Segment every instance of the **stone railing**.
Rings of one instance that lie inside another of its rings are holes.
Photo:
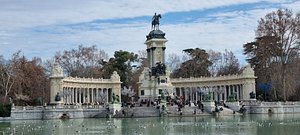
[[[300,102],[281,102],[282,105],[300,105]]]
[[[80,78],[74,77],[76,78],[72,77],[67,77],[62,80],[65,82],[75,82],[90,83],[110,83],[113,81],[110,79],[96,78]]]
[[[225,80],[223,81],[229,80],[233,80],[242,79],[249,78],[249,76],[245,76],[242,74],[235,74],[233,75],[222,76],[214,77],[201,77],[203,76],[199,77],[195,78],[196,77],[184,78],[171,78],[171,82],[188,82],[197,81],[195,82],[201,81],[205,82],[206,81],[220,81]],[[250,77],[253,78],[257,78],[254,76]]]
[[[14,106],[13,105],[12,110],[41,110],[45,107],[41,106]]]
[[[293,105],[300,105],[300,102],[268,102],[254,101],[256,102],[252,101],[250,102],[240,102],[240,105],[251,106],[278,106]]]
[[[105,108],[105,106],[103,105],[61,105],[59,106],[44,106],[46,107],[42,106],[16,106],[12,107],[12,110],[18,111],[25,110],[36,110],[51,109],[57,109],[55,108],[63,109],[76,109],[80,108],[81,109],[92,109]]]

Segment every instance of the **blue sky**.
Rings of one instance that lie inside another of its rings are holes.
[[[144,44],[146,37],[150,30],[151,19],[155,12],[162,14],[161,24],[160,29],[166,33],[168,54],[172,53],[181,54],[183,49],[190,48],[196,48],[211,49],[217,51],[223,51],[226,49],[233,51],[243,65],[245,63],[242,45],[247,42],[253,41],[255,36],[255,31],[258,19],[262,17],[267,13],[275,10],[279,8],[287,8],[291,9],[296,13],[300,11],[300,1],[292,0],[266,0],[264,1],[256,0],[157,0],[146,1],[138,0],[48,0],[44,1],[38,0],[0,0],[0,53],[4,58],[8,58],[16,51],[21,50],[25,56],[31,58],[36,56],[45,59],[49,59],[54,56],[55,52],[76,48],[80,45],[88,46],[95,45],[100,49],[104,50],[112,57],[114,51],[119,50],[124,50],[137,53],[138,51],[147,48]]]

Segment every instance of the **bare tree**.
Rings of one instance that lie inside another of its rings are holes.
[[[171,53],[170,55],[169,53],[166,64],[168,68],[172,71],[173,71],[179,68],[181,63],[182,63],[181,59],[179,55],[175,53]]]
[[[14,98],[14,101],[17,101],[17,105],[19,103],[26,102],[26,104],[35,104],[35,101],[39,102],[40,104],[47,99],[47,92],[49,85],[49,83],[45,74],[45,70],[41,65],[41,59],[37,58],[33,58],[32,60],[27,60],[25,56],[22,56],[20,50],[19,52],[14,53],[11,59],[6,61],[2,59],[0,63],[0,88],[1,92],[5,97],[10,96]]]
[[[248,61],[255,67],[257,72],[262,69],[267,71],[269,78],[273,85],[273,88],[275,88],[275,95],[279,95],[283,100],[287,100],[288,96],[289,98],[293,92],[291,85],[293,79],[290,78],[289,72],[296,72],[291,70],[291,65],[296,59],[299,55],[300,46],[299,42],[300,36],[300,14],[294,15],[292,11],[287,9],[279,9],[268,14],[264,17],[259,20],[259,24],[256,31],[256,41],[251,43],[244,44],[244,50],[248,57]],[[281,92],[276,94],[276,91]],[[260,76],[264,78],[261,74]]]
[[[287,100],[287,96],[289,96],[287,92],[288,91],[287,84],[287,77],[288,65],[293,62],[299,53],[300,47],[299,41],[300,37],[300,15],[298,14],[294,16],[292,11],[287,9],[278,9],[278,10],[267,14],[265,17],[260,19],[259,24],[256,31],[256,36],[259,37],[263,37],[267,36],[271,37],[278,38],[277,43],[278,44],[276,44],[279,49],[279,51],[277,52],[275,57],[271,58],[271,61],[279,64],[281,68],[280,73],[281,73],[280,78],[281,76],[280,82],[283,92],[283,100]]]
[[[240,73],[240,69],[241,69],[239,64],[238,59],[237,59],[232,51],[228,51],[226,48],[225,51],[223,53],[211,50],[208,51],[209,59],[212,63],[212,64],[209,68],[209,70],[212,76],[227,75],[232,74],[236,74]]]
[[[239,73],[241,68],[240,67],[238,60],[233,53],[234,52],[228,51],[226,48],[225,51],[222,55],[222,60],[221,58],[220,64],[219,71],[218,69],[217,75],[222,75],[237,74]]]
[[[95,47],[97,46],[85,47],[81,45],[77,49],[73,49],[68,51],[64,51],[63,53],[57,52],[55,56],[55,58],[62,66],[66,72],[69,76],[88,77],[103,77],[103,72],[102,74],[101,69],[108,59],[108,54],[104,52],[106,51],[96,49],[98,48]]]
[[[209,70],[212,76],[217,76],[220,66],[220,62],[222,58],[222,56],[221,52],[214,51],[212,50],[208,50],[207,52],[209,56],[209,60],[213,63],[211,64],[213,65],[209,66]]]
[[[13,67],[12,63],[8,62],[7,64],[4,59],[1,58],[0,61],[0,89],[1,94],[4,94],[4,100],[7,100],[7,97],[11,90],[12,90],[12,86],[13,86],[15,82],[15,78],[13,72]]]

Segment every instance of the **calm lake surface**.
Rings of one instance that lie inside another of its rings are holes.
[[[212,134],[221,135],[294,135],[300,135],[300,114],[274,114],[272,115],[257,115],[235,116],[225,116],[219,117],[209,116],[187,117],[168,117],[160,118],[156,117],[144,118],[115,118],[107,119],[105,118],[91,119],[50,120],[32,120],[12,121],[0,122],[0,135],[14,134],[19,135],[62,135],[85,134],[114,134],[137,135],[147,134],[148,135],[188,135],[193,134],[214,135]]]

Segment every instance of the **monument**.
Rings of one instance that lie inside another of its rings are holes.
[[[142,73],[139,78],[139,94],[140,100],[151,100],[153,101],[158,99],[162,96],[169,96],[173,95],[174,86],[171,84],[170,77],[170,71],[167,70],[165,64],[165,58],[166,42],[168,41],[165,37],[165,33],[161,30],[159,28],[160,21],[161,15],[155,13],[155,14],[152,19],[152,25],[150,33],[146,36],[146,40],[145,43],[147,47],[147,55],[149,67],[145,67],[143,72]]]
[[[50,86],[51,84],[50,91],[50,104],[59,105],[59,104],[63,104],[62,89],[62,84],[64,76],[63,74],[63,70],[62,68],[57,61],[55,61],[52,66],[52,69],[50,79]]]
[[[234,101],[247,101],[251,100],[249,93],[255,93],[255,79],[256,77],[253,70],[254,69],[247,65],[241,74],[230,75],[213,77],[204,77],[174,78],[170,78],[170,71],[166,67],[165,63],[166,43],[168,41],[165,36],[165,34],[160,28],[160,20],[162,17],[161,15],[155,13],[152,18],[151,29],[149,33],[146,37],[145,44],[147,48],[147,60],[149,66],[145,67],[141,75],[140,75],[138,84],[139,86],[139,98],[140,100],[153,102],[159,104],[160,107],[168,103],[168,99],[175,97],[179,97],[183,100],[181,101],[189,104],[194,103],[201,101],[207,102],[203,105],[209,107],[208,111],[209,110],[214,109],[215,103],[214,101],[222,102],[231,101],[230,99],[234,96]],[[203,93],[210,93],[208,101]],[[168,97],[161,101],[161,97]]]

